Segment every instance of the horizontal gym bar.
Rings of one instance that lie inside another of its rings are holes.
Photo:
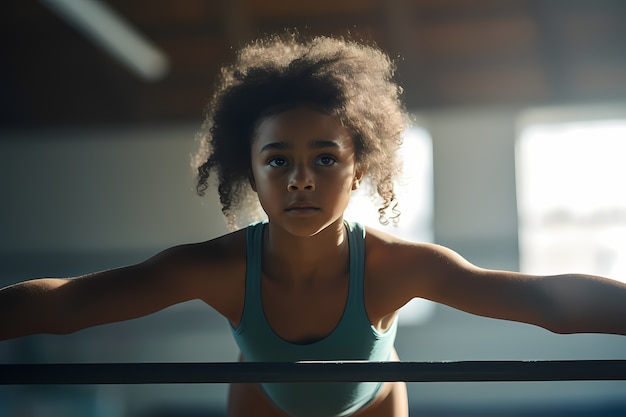
[[[166,384],[189,383],[294,382],[350,382],[361,381],[452,382],[535,381],[626,380],[626,360],[565,360],[561,361],[473,361],[451,362],[377,362],[355,361],[326,362],[236,362],[192,363],[92,363],[70,364],[0,364],[0,385],[59,384]]]

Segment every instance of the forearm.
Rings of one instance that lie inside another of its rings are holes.
[[[543,284],[548,298],[552,301],[551,318],[548,329],[558,333],[602,333],[626,335],[626,284],[605,278],[578,274],[569,274],[542,278]]]
[[[53,293],[69,281],[65,279],[40,279],[19,283],[0,290],[0,331],[0,341],[40,333],[65,333],[69,332],[66,321],[61,318],[61,306],[56,303]]]

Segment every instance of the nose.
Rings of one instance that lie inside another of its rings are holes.
[[[312,174],[308,168],[300,166],[295,166],[292,171],[289,179],[288,186],[288,191],[300,191],[302,190],[311,191],[315,189],[315,185]]]

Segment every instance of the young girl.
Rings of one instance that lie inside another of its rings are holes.
[[[343,218],[351,193],[367,179],[380,203],[380,222],[394,221],[398,216],[392,183],[398,170],[395,154],[408,120],[399,99],[400,88],[392,81],[393,67],[387,56],[374,47],[323,37],[303,42],[293,35],[267,38],[241,50],[235,64],[223,69],[202,134],[198,187],[200,195],[210,186],[209,179],[216,178],[222,209],[231,226],[240,221],[235,215],[256,199],[269,219],[207,242],[172,247],[142,263],[70,279],[38,279],[10,286],[0,291],[0,318],[0,339],[7,339],[38,333],[66,334],[95,325],[137,318],[188,300],[201,299],[228,319],[244,361],[351,360],[398,361],[394,346],[398,310],[414,297],[422,297],[478,315],[533,324],[558,333],[590,332],[626,334],[626,285],[609,279],[585,275],[536,276],[478,268],[445,247],[404,241]],[[236,384],[231,387],[228,402],[230,416],[380,416],[397,417],[409,415],[405,383],[390,383],[356,383]]]

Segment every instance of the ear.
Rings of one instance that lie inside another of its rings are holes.
[[[362,179],[366,171],[366,168],[362,167],[358,167],[356,171],[355,170],[355,175],[353,179],[352,188],[352,190],[357,190],[359,187]]]
[[[254,192],[257,192],[256,183],[252,170],[249,170],[248,175],[248,177],[250,185]]]

